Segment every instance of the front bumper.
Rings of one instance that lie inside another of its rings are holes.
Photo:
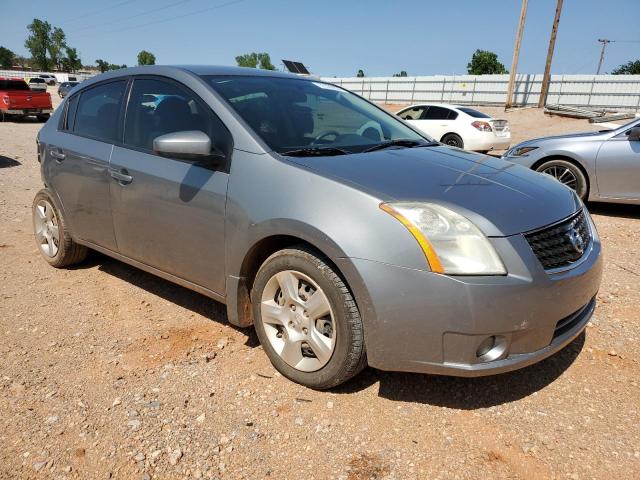
[[[595,297],[601,281],[602,269],[601,247],[593,224],[593,245],[580,264],[571,269],[551,274],[542,268],[523,235],[490,239],[502,257],[509,272],[507,276],[479,277],[448,276],[360,259],[349,259],[362,280],[362,291],[354,291],[363,315],[367,353],[370,365],[381,370],[404,371],[471,377],[501,373],[521,368],[539,361],[562,349],[583,331],[595,308]],[[476,356],[479,347],[489,336],[497,336],[505,345],[504,352],[491,361],[483,361]]]

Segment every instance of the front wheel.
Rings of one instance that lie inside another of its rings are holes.
[[[555,178],[566,186],[574,190],[581,199],[585,202],[588,191],[588,183],[586,178],[581,169],[571,162],[560,159],[554,159],[546,162],[537,167],[536,171],[550,175]]]
[[[276,369],[289,379],[314,389],[327,389],[338,385],[352,378],[366,366],[366,357],[362,322],[354,299],[344,282],[323,257],[303,247],[282,250],[269,257],[259,269],[251,293],[256,333],[267,355]]]

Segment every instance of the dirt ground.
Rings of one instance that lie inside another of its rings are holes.
[[[0,123],[0,478],[167,479],[179,478],[280,479],[631,479],[640,478],[640,207],[590,205],[604,245],[606,266],[596,314],[585,333],[559,354],[524,370],[493,377],[469,379],[383,372],[369,368],[348,384],[326,393],[307,390],[276,374],[250,330],[235,329],[226,323],[223,307],[207,298],[96,253],[74,269],[58,270],[49,267],[39,256],[31,231],[31,201],[41,185],[35,146],[38,122]],[[516,139],[557,132],[589,129],[585,121],[549,119],[536,110],[508,113]]]

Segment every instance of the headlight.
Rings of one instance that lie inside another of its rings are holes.
[[[403,203],[380,203],[380,208],[395,217],[410,231],[421,247],[432,271],[439,273],[458,275],[506,275],[506,270],[499,256],[484,234],[470,220],[455,212],[438,204],[402,202]]]
[[[516,157],[525,155],[538,148],[539,147],[533,146],[526,146],[524,147],[517,147],[513,149],[509,152],[507,156],[511,156]]]

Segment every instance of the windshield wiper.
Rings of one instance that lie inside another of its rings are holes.
[[[330,156],[343,155],[351,153],[351,152],[339,148],[333,147],[308,147],[306,148],[294,149],[280,153],[281,155],[286,156],[306,157],[315,156]]]
[[[420,141],[408,139],[397,139],[383,142],[368,148],[364,150],[365,153],[383,149],[394,146],[398,146],[410,148],[416,147],[429,146],[433,146],[438,145],[438,142],[430,142],[424,143]]]

